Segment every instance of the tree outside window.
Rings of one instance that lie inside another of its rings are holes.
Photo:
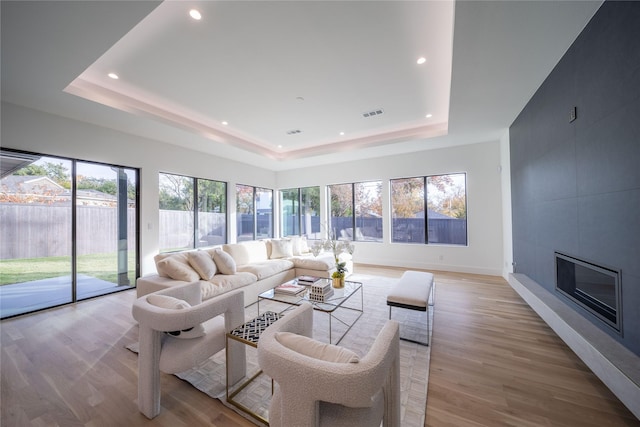
[[[269,238],[273,237],[273,190],[237,184],[236,187],[237,241],[247,241],[264,238]]]
[[[305,236],[310,239],[320,239],[322,231],[320,225],[320,187],[316,186],[314,187],[310,187],[300,188],[300,195],[301,235]]]
[[[330,213],[329,230],[327,230],[331,237],[334,236],[339,239],[348,239],[353,240],[353,230],[354,226],[353,209],[353,188],[352,184],[339,184],[328,186],[328,197],[330,205]]]
[[[428,209],[427,222],[429,243],[438,243],[462,245],[467,245],[467,219],[466,196],[466,174],[451,174],[447,175],[428,176],[426,180],[427,184],[427,205]]]
[[[467,245],[466,186],[466,173],[397,179],[391,180],[392,226],[392,242],[444,244]]]
[[[367,182],[331,185],[328,189],[330,204],[330,231],[339,239],[362,241],[382,241],[382,204],[381,197],[382,181],[377,181]]]
[[[194,248],[194,193],[193,178],[177,175],[159,173],[159,247],[161,252]]]
[[[209,246],[226,243],[226,192],[227,184],[223,182],[163,173],[159,173],[159,245],[162,252]],[[196,205],[193,200],[198,200]]]
[[[382,229],[383,225],[382,216],[382,181],[377,181],[373,182],[354,183],[355,207],[355,215],[356,231],[354,240],[358,240],[382,242]]]
[[[281,232],[282,236],[302,235],[310,239],[322,239],[319,214],[320,196],[320,187],[312,187],[285,189],[280,191],[281,197]]]

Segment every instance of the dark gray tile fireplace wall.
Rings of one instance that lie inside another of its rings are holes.
[[[511,126],[510,137],[513,234],[515,272],[525,274],[572,307],[636,354],[640,356],[640,2],[605,2]],[[560,251],[576,257],[621,269],[623,337],[619,335],[579,306],[558,295],[555,290],[554,251]],[[570,123],[570,109],[576,106],[578,119]]]

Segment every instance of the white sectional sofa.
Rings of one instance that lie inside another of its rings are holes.
[[[137,297],[169,287],[187,283],[200,282],[203,300],[237,289],[242,289],[244,293],[245,307],[256,302],[259,294],[300,275],[308,275],[320,277],[330,277],[335,270],[334,253],[324,252],[315,257],[310,253],[305,238],[296,237],[288,239],[262,240],[220,245],[200,250],[192,250],[174,253],[157,254],[155,258],[157,273],[137,278]],[[346,275],[353,273],[353,262],[350,254],[342,253],[339,260],[346,262]]]

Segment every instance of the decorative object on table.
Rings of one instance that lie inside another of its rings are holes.
[[[340,261],[338,256],[335,256],[335,264],[336,270],[332,274],[332,284],[334,288],[343,288],[345,280],[346,262]]]
[[[321,280],[323,279],[320,277],[305,275],[297,277],[297,283],[301,285],[310,286],[311,286]]]
[[[332,252],[334,257],[336,271],[332,273],[333,285],[334,288],[343,288],[344,284],[346,268],[346,262],[340,260],[340,254],[346,252],[352,255],[356,247],[348,240],[344,240],[342,241],[338,240],[335,228],[333,231],[327,231],[327,239],[325,240],[323,245],[325,250]]]
[[[309,294],[309,300],[316,302],[324,302],[328,300],[334,293],[334,291],[329,280],[320,280],[311,286]]]
[[[345,279],[344,274],[337,271],[333,273],[332,274],[332,286],[337,289],[345,288],[344,287],[345,283]]]
[[[306,286],[295,283],[295,281],[290,281],[275,287],[274,291],[275,293],[291,295],[295,295],[305,290]]]

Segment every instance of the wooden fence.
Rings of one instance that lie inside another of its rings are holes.
[[[14,259],[71,256],[71,206],[1,203],[0,208],[0,259]],[[117,209],[112,207],[84,206],[77,206],[77,255],[108,253],[116,252],[118,248]],[[128,250],[135,250],[136,234],[135,209],[129,207],[127,216]]]

